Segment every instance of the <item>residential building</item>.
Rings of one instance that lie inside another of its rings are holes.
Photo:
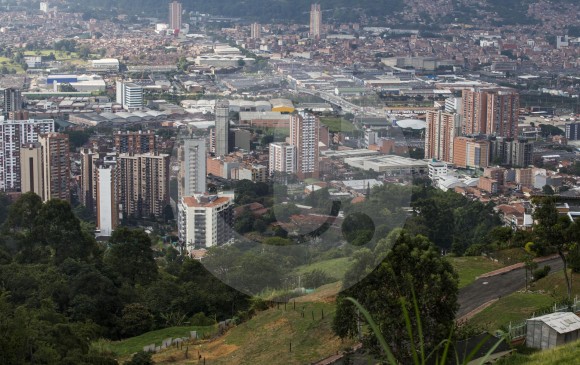
[[[579,123],[573,122],[575,123],[566,123],[565,128],[565,133],[566,139],[570,141],[573,140],[580,140],[580,123]]]
[[[174,1],[170,3],[169,4],[169,29],[173,31],[178,30],[182,27],[182,5],[180,2]]]
[[[428,162],[428,165],[429,177],[432,181],[448,175],[448,166],[446,162],[436,161],[437,160],[433,160]]]
[[[533,178],[533,172],[532,168],[520,168],[515,170],[516,172],[515,182],[523,186],[527,186],[528,187],[533,186],[534,179]]]
[[[117,160],[115,181],[116,185],[116,193],[120,218],[133,217],[138,218],[154,216],[158,217],[162,215],[165,208],[169,203],[169,168],[170,156],[166,154],[153,153],[141,154],[120,154]]]
[[[41,195],[44,201],[52,199],[60,199],[70,201],[71,179],[70,163],[71,165],[69,139],[67,134],[58,133],[52,132],[53,133],[41,134],[39,137],[39,142],[42,148],[43,188],[43,194]]]
[[[490,162],[497,164],[514,166],[519,167],[525,167],[531,165],[533,162],[533,143],[524,139],[515,139],[500,137],[490,139]]]
[[[54,120],[50,119],[43,119],[39,120],[31,119],[26,120],[0,120],[0,191],[21,191],[20,158],[20,152],[22,144],[37,142],[40,134],[54,132]]]
[[[319,39],[321,35],[322,19],[322,14],[320,4],[315,3],[311,5],[310,18],[309,37],[315,39]]]
[[[130,111],[134,111],[139,110],[143,108],[143,87],[134,83],[123,81],[116,81],[116,102],[122,105],[123,109]]]
[[[3,112],[6,114],[13,112],[19,112],[22,108],[22,103],[21,90],[14,88],[7,88],[3,90]]]
[[[279,142],[269,144],[269,173],[272,177],[276,172],[285,173],[291,174],[296,172],[296,147],[287,143]]]
[[[37,142],[26,143],[21,146],[20,151],[21,188],[21,193],[33,192],[42,198],[43,194],[43,175],[42,152],[42,148],[41,144]]]
[[[487,118],[487,92],[482,90],[470,89],[466,89],[462,91],[462,134],[467,136],[483,134],[486,134]]]
[[[517,128],[519,117],[519,96],[518,92],[512,89],[503,89],[489,92],[488,91],[487,102],[487,124],[485,134],[511,138],[517,137]]]
[[[454,138],[459,135],[460,121],[460,116],[455,113],[451,113],[440,111],[428,111],[425,135],[425,158],[432,158],[447,162],[453,162],[453,148]]]
[[[229,103],[227,100],[217,101],[215,107],[215,156],[221,156],[229,154]]]
[[[232,240],[233,234],[233,198],[228,196],[210,195],[197,194],[193,196],[185,196],[180,199],[178,206],[178,233],[180,242],[190,251],[196,248],[207,248],[222,245]]]
[[[192,196],[195,194],[205,193],[207,191],[206,180],[207,172],[206,163],[207,159],[206,142],[204,139],[185,139],[181,148],[179,159],[181,163],[181,167],[179,173],[179,196]]]
[[[255,182],[268,182],[268,167],[260,164],[254,163],[247,163],[242,165],[236,169],[237,176],[233,176],[238,180],[249,180]]]
[[[290,129],[290,144],[296,147],[296,172],[299,179],[312,178],[317,178],[319,174],[319,119],[314,115],[307,112],[301,112],[291,116]]]
[[[251,27],[251,38],[254,39],[260,39],[261,35],[261,24],[257,23],[252,23],[250,27]]]
[[[118,206],[116,196],[116,184],[115,180],[116,176],[116,161],[113,160],[112,162],[103,164],[97,168],[97,180],[96,189],[97,193],[96,210],[96,227],[100,236],[111,236],[113,231],[116,227],[118,225],[119,215],[117,211]]]
[[[156,137],[154,131],[138,131],[134,132],[130,131],[119,131],[114,136],[115,149],[117,153],[127,153],[140,154],[152,152],[156,152]]]

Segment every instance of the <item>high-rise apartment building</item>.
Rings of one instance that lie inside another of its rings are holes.
[[[490,162],[495,164],[508,165],[516,167],[525,167],[531,165],[533,162],[533,143],[523,139],[518,139],[499,137],[490,139]]]
[[[486,134],[502,137],[513,138],[517,137],[517,128],[519,117],[519,95],[516,90],[508,89],[502,89],[489,92],[487,98],[487,119]]]
[[[116,102],[122,105],[123,109],[130,111],[134,111],[139,110],[143,108],[143,87],[134,83],[130,82],[122,81],[116,81]]]
[[[296,147],[296,173],[300,179],[311,178],[317,178],[319,175],[319,121],[314,114],[306,112],[301,112],[291,116],[290,125],[290,144]]]
[[[186,196],[182,197],[178,205],[178,233],[180,242],[190,251],[196,248],[205,248],[222,245],[232,240],[233,234],[233,199],[227,196],[209,195],[197,194],[193,196]]]
[[[252,23],[250,27],[251,33],[251,38],[254,39],[260,39],[261,35],[261,24],[257,23]]]
[[[178,30],[181,28],[182,24],[182,5],[180,2],[174,1],[170,3],[169,4],[169,29],[172,30]]]
[[[453,148],[454,138],[459,135],[460,123],[460,117],[458,114],[439,111],[427,111],[425,142],[425,158],[431,159],[435,159],[447,162],[453,162]]]
[[[71,161],[70,154],[69,138],[67,134],[58,133],[54,133],[43,134],[39,136],[39,142],[42,147],[43,179],[43,200],[47,201],[51,199],[60,199],[70,201],[71,178],[70,165]]]
[[[135,217],[140,218],[154,216],[161,216],[165,208],[169,203],[169,170],[170,156],[166,154],[150,153],[145,154],[120,154],[117,160],[115,181],[116,185],[116,192],[119,214],[123,217]]]
[[[127,153],[140,154],[152,152],[156,152],[156,142],[155,133],[151,131],[138,131],[134,132],[128,131],[119,131],[114,136],[115,150],[119,153]]]
[[[14,88],[7,88],[3,90],[3,111],[6,115],[12,112],[19,112],[22,108],[22,103],[21,90]]]
[[[102,164],[96,168],[97,175],[96,186],[97,195],[96,204],[96,228],[98,229],[101,236],[111,236],[113,231],[118,224],[118,220],[119,216],[117,210],[118,206],[116,196],[116,172],[116,161],[112,160]]]
[[[215,107],[215,156],[221,156],[229,154],[229,103],[226,99],[221,101],[217,101]]]
[[[580,140],[580,123],[566,123],[565,128],[565,135],[567,140]]]
[[[33,119],[27,120],[0,120],[0,191],[21,191],[20,158],[21,145],[28,143],[38,142],[39,135],[54,132],[54,120],[50,119],[37,120]]]
[[[481,88],[477,89],[467,89],[462,91],[462,111],[463,115],[462,122],[462,129],[463,135],[472,136],[484,134],[512,138],[516,137],[519,114],[519,96],[516,90],[505,88],[496,88],[488,89]]]
[[[207,189],[206,180],[207,172],[206,163],[207,159],[206,142],[204,139],[184,139],[180,152],[180,156],[181,167],[179,173],[179,197],[186,196],[192,196],[195,194],[205,193]]]
[[[320,4],[315,3],[311,5],[310,16],[310,28],[309,37],[315,39],[319,39],[321,35],[322,19],[322,14]]]
[[[26,143],[21,146],[20,151],[21,188],[21,193],[33,192],[42,198],[43,194],[43,171],[42,150],[42,146],[38,141],[33,143]]]
[[[296,147],[287,143],[279,142],[274,143],[270,143],[269,148],[269,173],[272,177],[276,172],[285,173],[291,174],[296,172]]]

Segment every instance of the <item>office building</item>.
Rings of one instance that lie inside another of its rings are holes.
[[[57,133],[40,134],[39,138],[39,142],[42,148],[43,188],[43,200],[47,201],[51,199],[60,199],[70,201],[71,178],[70,165],[71,164],[70,153],[69,138],[67,134]]]
[[[6,115],[12,112],[19,112],[22,108],[22,98],[20,89],[11,88],[7,88],[3,90],[3,111]]]
[[[438,160],[448,162],[453,162],[453,146],[454,138],[458,136],[460,131],[460,117],[458,114],[439,111],[428,111],[427,114],[425,136],[425,158]]]
[[[152,131],[138,131],[134,132],[128,131],[119,131],[114,136],[115,150],[119,153],[127,153],[140,154],[152,152],[156,152],[156,142],[155,133]]]
[[[319,174],[319,121],[314,114],[306,112],[301,112],[291,116],[290,129],[290,144],[296,147],[296,172],[299,179],[312,178],[317,178]]]
[[[123,81],[116,81],[116,102],[122,105],[123,109],[130,111],[134,111],[139,110],[143,108],[143,87],[134,83]]]
[[[182,5],[180,2],[174,1],[170,3],[169,4],[169,29],[172,30],[178,30],[181,28],[182,24]]]
[[[296,173],[296,147],[287,143],[278,142],[276,143],[270,143],[269,148],[269,175],[272,176],[277,173],[284,173],[291,174]]]
[[[261,24],[257,23],[252,23],[251,26],[251,38],[254,39],[260,39],[261,35]]]
[[[180,242],[185,246],[188,251],[198,248],[207,248],[224,244],[230,242],[233,236],[233,200],[230,196],[207,195],[197,194],[193,196],[186,196],[181,198],[178,205],[178,233]]]
[[[322,14],[320,4],[312,4],[310,12],[310,26],[309,37],[313,39],[319,39],[321,35],[322,19]]]
[[[116,176],[116,162],[113,160],[102,164],[96,168],[97,173],[96,188],[97,193],[96,208],[96,227],[100,236],[111,236],[113,231],[118,224],[118,220],[119,216],[117,211],[116,186],[115,180]]]
[[[453,158],[453,163],[456,167],[465,168],[483,168],[489,166],[489,141],[485,140],[478,140],[474,138],[462,137],[454,137]]]
[[[565,133],[566,139],[570,141],[575,140],[580,140],[580,123],[566,123],[565,126]]]
[[[129,217],[142,218],[148,218],[152,216],[158,217],[162,215],[165,208],[169,203],[169,170],[170,156],[166,154],[151,153],[143,154],[120,154],[117,160],[115,181],[116,187],[116,192],[119,214],[121,218]]]
[[[429,177],[432,181],[437,180],[440,178],[443,178],[447,176],[448,172],[448,166],[446,162],[436,161],[437,160],[432,160],[428,162],[428,173]]]
[[[20,151],[21,188],[21,193],[33,192],[42,198],[43,194],[43,180],[42,147],[40,143],[36,142],[32,143],[26,143],[21,146]]]
[[[185,139],[181,148],[179,158],[181,162],[181,165],[179,173],[179,197],[186,196],[192,196],[195,194],[205,193],[207,189],[206,182],[207,171],[206,164],[207,158],[206,143],[204,139]]]
[[[221,156],[229,154],[229,103],[227,100],[217,101],[215,107],[215,156]]]
[[[50,119],[37,120],[33,119],[27,120],[0,120],[0,191],[21,191],[20,160],[20,149],[23,144],[37,142],[40,134],[54,132],[54,120]]]

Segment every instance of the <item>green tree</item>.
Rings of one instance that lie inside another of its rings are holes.
[[[153,325],[153,316],[145,306],[139,303],[135,303],[126,305],[122,312],[121,323],[122,333],[127,337],[137,336],[150,330]]]
[[[120,227],[114,231],[110,241],[111,248],[105,254],[105,262],[113,272],[117,273],[122,278],[130,285],[141,284],[147,284],[155,280],[158,274],[157,267],[151,246],[152,244],[148,235],[142,230],[134,230],[124,227]]]
[[[371,314],[377,323],[393,352],[397,354],[402,363],[412,362],[412,352],[405,321],[402,303],[409,313],[414,313],[414,299],[420,309],[420,319],[423,331],[423,340],[427,354],[443,340],[447,338],[454,325],[455,315],[457,308],[458,278],[451,265],[444,259],[440,257],[438,249],[426,238],[420,235],[413,237],[403,231],[396,240],[393,247],[379,265],[366,278],[361,271],[361,267],[355,268],[360,272],[350,277],[360,275],[363,279],[352,287],[342,292],[337,300],[337,311],[333,324],[334,331],[342,338],[356,336],[358,331],[357,320],[357,312],[351,302],[345,300],[346,297],[352,297],[358,300]],[[380,356],[380,348],[375,336],[366,334],[362,342],[374,353]],[[419,330],[416,315],[410,323],[415,334]],[[366,255],[365,260],[372,262],[374,255]],[[415,338],[415,349],[419,346],[419,339]],[[363,270],[368,270],[369,265],[363,265]]]
[[[580,238],[579,231],[574,224],[571,228],[567,216],[560,216],[556,208],[555,200],[552,198],[544,198],[536,202],[536,208],[532,216],[537,222],[533,229],[537,239],[537,244],[539,244],[539,251],[544,252],[549,248],[555,249],[563,262],[564,268],[563,272],[564,274],[568,297],[570,300],[572,293],[572,286],[571,279],[568,274],[568,270],[566,252],[569,246],[571,240],[575,240]]]

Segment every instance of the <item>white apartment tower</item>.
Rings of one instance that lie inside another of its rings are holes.
[[[206,162],[207,158],[206,143],[204,139],[185,139],[183,144],[182,157],[183,158],[181,170],[182,182],[182,188],[180,192],[180,196],[193,196],[194,194],[205,193],[207,189],[206,182]]]
[[[306,112],[301,112],[291,116],[290,125],[290,144],[296,147],[296,173],[300,179],[311,178],[317,178],[319,174],[319,120],[313,114]]]
[[[291,174],[296,172],[296,147],[287,143],[280,142],[275,143],[271,143],[269,146],[269,172],[270,176],[274,175],[276,172],[287,173]]]
[[[50,119],[37,120],[33,119],[27,120],[0,120],[0,191],[20,191],[21,187],[20,160],[20,152],[22,144],[38,142],[40,134],[44,134],[54,132],[54,120]]]
[[[259,39],[261,36],[261,24],[257,23],[252,23],[251,26],[251,38],[254,39]]]

